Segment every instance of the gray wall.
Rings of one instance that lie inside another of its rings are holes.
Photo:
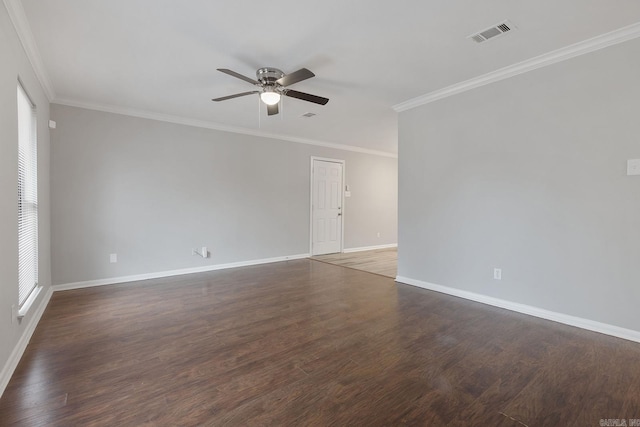
[[[49,217],[50,208],[49,199],[49,132],[48,128],[49,104],[25,54],[6,11],[4,4],[0,3],[0,188],[0,371],[5,367],[11,353],[22,336],[44,296],[46,292],[40,294],[39,299],[21,323],[13,322],[11,306],[18,303],[18,235],[17,194],[18,180],[17,163],[18,153],[17,110],[17,83],[20,78],[37,108],[38,133],[39,217],[39,282],[47,290],[51,283]]]
[[[345,248],[397,243],[397,159],[258,137],[236,134],[53,104],[52,115],[58,126],[52,134],[52,215],[53,283],[60,284],[309,253],[309,194],[310,156],[319,156],[346,160],[346,184],[350,185],[352,196],[345,201]],[[191,256],[191,247],[208,246],[212,256],[208,259]],[[109,253],[118,253],[118,263],[109,264]]]
[[[469,291],[640,331],[638,304],[640,300],[640,176],[626,176],[626,159],[640,158],[640,40],[634,40],[400,113],[399,122],[399,276]],[[503,281],[493,281],[493,267],[503,268]]]

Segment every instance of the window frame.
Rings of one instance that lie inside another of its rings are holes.
[[[17,91],[18,158],[18,273],[18,318],[24,317],[29,310],[42,288],[39,284],[38,271],[38,182],[37,178],[38,161],[37,114],[35,105],[21,81],[18,78]]]

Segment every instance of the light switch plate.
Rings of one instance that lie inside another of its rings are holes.
[[[351,197],[351,192],[349,191],[345,191],[345,197]]]
[[[629,159],[627,163],[627,175],[631,176],[632,175],[640,175],[640,159]]]

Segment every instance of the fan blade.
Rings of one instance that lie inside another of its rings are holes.
[[[291,85],[310,78],[315,76],[315,74],[306,68],[301,69],[296,71],[292,73],[288,74],[281,78],[275,81],[276,83],[284,87]]]
[[[314,95],[293,90],[285,90],[284,95],[295,98],[314,103],[324,105],[328,103],[329,99],[327,98],[321,97]]]
[[[261,84],[257,81],[248,77],[242,75],[238,73],[228,69],[216,69],[219,71],[237,78],[248,82],[255,85],[259,85]]]
[[[259,91],[248,91],[250,92],[245,92],[227,96],[213,99],[211,100],[217,102],[235,98],[253,94],[259,93]]]
[[[279,111],[278,104],[273,104],[275,105],[267,105],[267,112],[269,116],[278,114]]]

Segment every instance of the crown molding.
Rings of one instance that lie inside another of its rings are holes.
[[[3,0],[6,9],[16,31],[25,52],[31,64],[35,74],[47,97],[50,103],[55,97],[55,93],[51,81],[42,61],[41,56],[25,13],[22,4],[20,0]]]
[[[395,105],[391,108],[397,112],[403,112],[417,107],[476,88],[544,67],[620,43],[640,37],[640,22],[639,22],[587,40],[570,45],[500,69],[426,94]]]
[[[151,111],[111,105],[91,103],[69,99],[57,98],[50,102],[55,104],[98,111],[165,122],[233,133],[279,140],[336,149],[373,155],[392,158],[397,158],[398,154],[383,151],[368,149],[361,147],[315,140],[237,127],[228,126],[213,122],[171,115]]]

